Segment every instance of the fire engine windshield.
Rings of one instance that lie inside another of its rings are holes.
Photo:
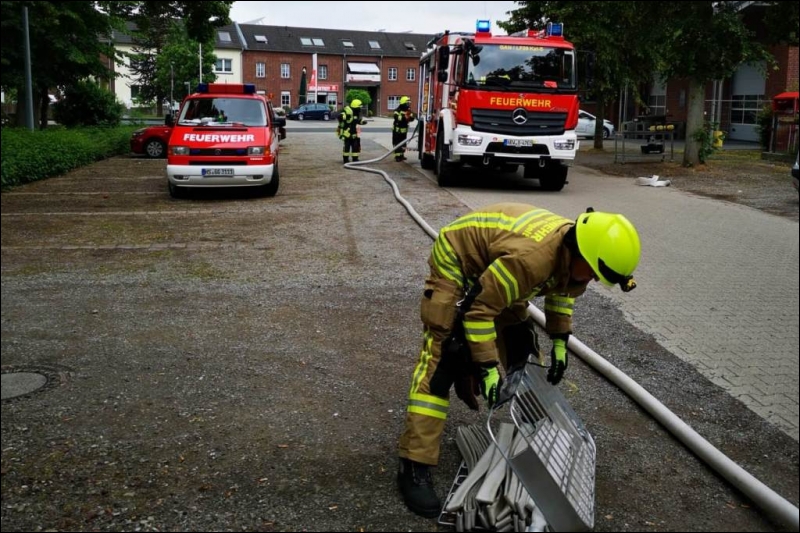
[[[469,59],[465,82],[467,86],[484,87],[500,90],[506,89],[516,91],[527,88],[543,92],[576,91],[575,60],[574,51],[569,49],[519,45],[483,45],[477,57]]]
[[[187,125],[223,125],[223,124],[267,127],[267,118],[264,103],[257,99],[222,97],[215,98],[192,98],[182,108],[179,123]]]

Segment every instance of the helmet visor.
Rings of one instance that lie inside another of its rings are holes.
[[[599,274],[608,281],[611,285],[619,284],[623,284],[627,280],[627,276],[622,275],[616,272],[612,269],[606,265],[606,264],[603,260],[599,258],[598,261]]]

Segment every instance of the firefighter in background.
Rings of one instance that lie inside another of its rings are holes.
[[[396,146],[407,138],[407,135],[409,123],[414,121],[416,117],[410,110],[410,98],[407,96],[401,96],[398,107],[394,110],[394,117],[392,133],[392,146]],[[395,157],[395,161],[400,162],[406,160],[405,153],[406,145],[396,149],[394,153]]]
[[[507,369],[523,367],[530,354],[540,355],[533,321],[527,311],[529,300],[536,296],[545,296],[546,331],[552,341],[551,360],[547,380],[555,386],[562,378],[568,363],[566,346],[571,332],[574,299],[585,291],[587,284],[596,279],[609,286],[619,284],[625,293],[636,287],[632,275],[640,259],[640,241],[635,227],[622,215],[588,210],[574,221],[527,204],[503,203],[485,207],[462,217],[441,229],[428,260],[430,273],[425,281],[420,315],[424,325],[422,349],[412,377],[404,431],[399,440],[398,485],[408,508],[420,516],[431,518],[438,516],[441,505],[433,486],[430,468],[438,463],[440,442],[448,413],[450,388],[455,385],[456,394],[473,410],[480,409],[475,394],[482,394],[490,408],[496,402],[502,385],[499,363]]]
[[[366,120],[361,118],[362,101],[355,99],[340,113],[338,120],[337,135],[343,142],[343,163],[348,163],[351,156],[353,161],[359,161],[361,146],[358,126],[366,124]]]

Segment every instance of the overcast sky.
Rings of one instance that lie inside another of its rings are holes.
[[[495,24],[498,20],[503,21],[509,18],[505,13],[517,7],[514,1],[429,1],[425,2],[411,1],[373,2],[345,1],[341,2],[299,1],[250,1],[246,2],[238,1],[232,5],[230,16],[232,20],[241,23],[314,28],[345,29],[368,31],[407,32],[433,34],[446,30],[455,31],[474,31],[477,19],[491,19],[493,33],[506,34]]]

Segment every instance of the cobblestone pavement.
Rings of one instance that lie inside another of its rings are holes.
[[[636,187],[633,178],[610,177],[586,167],[576,166],[570,172],[568,185],[559,194],[539,191],[536,181],[526,182],[518,177],[502,177],[489,188],[481,184],[476,173],[467,169],[465,186],[452,188],[453,194],[472,208],[499,201],[518,201],[541,205],[566,216],[576,216],[587,207],[624,213],[639,229],[643,245],[643,258],[637,273],[638,289],[628,295],[593,287],[618,302],[628,321],[652,334],[664,348],[696,367],[701,373],[796,440],[798,436],[798,353],[799,347],[798,222],[726,201],[697,196],[671,187]],[[797,205],[797,196],[786,177],[786,195]],[[580,338],[580,324],[576,324],[576,334]],[[418,167],[415,156],[410,160]]]

